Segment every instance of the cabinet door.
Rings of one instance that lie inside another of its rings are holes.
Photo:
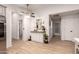
[[[5,16],[5,12],[6,12],[4,7],[0,6],[0,15],[1,15]]]

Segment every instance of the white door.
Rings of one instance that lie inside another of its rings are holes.
[[[74,32],[74,21],[71,19],[67,20],[65,20],[64,27],[63,27],[65,30],[64,29],[65,33],[64,31],[65,39],[66,40],[72,40],[74,36],[75,36],[73,30]]]

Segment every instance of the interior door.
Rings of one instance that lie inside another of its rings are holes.
[[[64,27],[63,25],[64,31],[64,33],[63,33],[65,37],[64,39],[67,40],[72,40],[73,39],[75,35],[74,34],[74,30],[75,26],[74,28],[74,22],[76,22],[71,19],[68,20],[65,20]]]

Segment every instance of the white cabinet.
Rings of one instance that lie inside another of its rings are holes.
[[[1,15],[5,16],[6,12],[5,14],[6,10],[5,7],[1,5],[0,6],[0,15]]]
[[[45,33],[41,32],[31,31],[31,40],[37,42],[41,42],[42,44],[44,40],[43,35]]]

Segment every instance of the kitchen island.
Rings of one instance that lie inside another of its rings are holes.
[[[39,42],[43,43],[44,39],[43,34],[44,36],[44,32],[42,31],[31,31],[31,40],[37,42]]]

